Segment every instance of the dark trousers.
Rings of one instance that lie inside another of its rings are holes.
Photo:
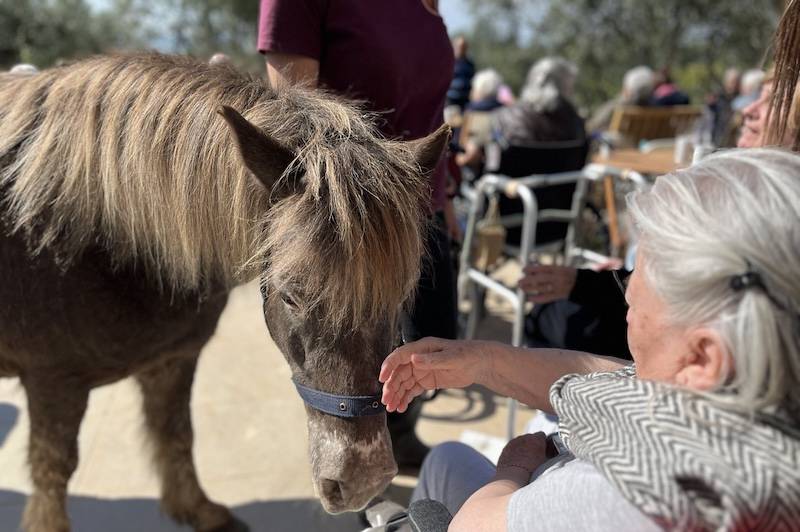
[[[431,336],[455,340],[457,332],[457,318],[456,285],[451,256],[451,248],[443,214],[437,213],[433,220],[427,239],[428,256],[423,264],[421,276],[417,288],[416,296],[410,314],[411,321],[419,338]]]
[[[455,340],[457,332],[457,310],[455,277],[450,256],[450,242],[447,233],[443,215],[437,214],[432,222],[427,239],[428,256],[424,262],[413,306],[409,313],[410,331],[404,331],[404,340],[409,341],[429,336],[433,336]],[[417,397],[409,406],[405,413],[391,413],[387,415],[387,422],[398,462],[405,461],[397,452],[404,453],[398,446],[402,436],[413,435],[415,426],[421,411],[422,402]]]

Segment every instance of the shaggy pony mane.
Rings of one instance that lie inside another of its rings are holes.
[[[0,191],[8,227],[27,236],[33,253],[50,250],[66,267],[89,247],[102,246],[116,264],[138,264],[164,289],[201,291],[246,282],[264,272],[264,281],[298,299],[305,309],[320,309],[330,325],[353,327],[394,313],[410,295],[418,279],[429,188],[408,144],[380,139],[370,117],[357,108],[318,91],[289,88],[273,91],[262,81],[245,76],[224,65],[212,66],[187,58],[152,54],[101,56],[33,75],[0,75]],[[270,192],[245,168],[230,129],[217,111],[223,103],[235,109],[256,126],[294,152],[296,158]]]

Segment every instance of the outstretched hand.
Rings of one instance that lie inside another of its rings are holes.
[[[490,371],[491,365],[489,352],[490,342],[426,338],[397,348],[384,361],[380,371],[379,380],[384,383],[382,401],[386,406],[388,411],[404,412],[411,400],[425,391],[440,388],[461,388],[484,379]]]

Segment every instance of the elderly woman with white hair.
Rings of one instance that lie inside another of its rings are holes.
[[[615,109],[621,105],[629,105],[648,106],[653,104],[652,96],[655,83],[655,74],[649,66],[640,65],[629,70],[624,75],[620,94],[602,105],[597,109],[588,121],[587,126],[590,132],[603,131],[609,127]]]
[[[519,99],[514,105],[498,110],[495,115],[495,134],[503,145],[526,145],[545,142],[580,140],[585,138],[584,121],[579,115],[571,102],[577,71],[575,66],[564,59],[556,57],[548,57],[540,60],[531,67]]]
[[[742,75],[740,87],[740,94],[734,98],[731,103],[731,107],[734,112],[742,112],[748,106],[758,100],[761,92],[762,86],[767,76],[763,70],[759,69],[749,69]]]
[[[478,71],[472,80],[472,86],[470,94],[470,100],[465,109],[467,111],[491,111],[502,106],[497,97],[499,89],[503,83],[503,79],[495,69],[489,68]]]
[[[398,348],[385,361],[380,374],[388,410],[403,410],[411,399],[426,389],[467,386],[476,382],[535,407],[557,413],[564,451],[553,460],[541,433],[514,438],[504,449],[496,468],[468,447],[453,443],[435,448],[426,460],[415,496],[440,500],[455,514],[449,530],[797,530],[800,519],[800,217],[800,155],[773,149],[749,149],[719,153],[686,170],[661,177],[651,189],[629,196],[629,208],[640,238],[637,266],[626,289],[628,338],[635,365],[625,366],[623,361],[577,352],[515,348],[491,342],[426,339]]]
[[[485,146],[492,142],[492,122],[493,112],[502,106],[497,97],[498,91],[504,82],[498,71],[488,68],[480,71],[473,77],[469,103],[465,107],[462,127],[460,131],[458,141],[464,152],[456,154],[456,165],[469,168],[475,173],[480,173],[483,163]]]

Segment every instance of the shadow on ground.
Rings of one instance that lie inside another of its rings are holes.
[[[18,418],[18,408],[12,404],[6,403],[0,403],[0,446],[2,446],[5,440],[14,427]]]
[[[68,507],[73,530],[84,532],[142,532],[164,532],[191,531],[189,527],[177,525],[160,512],[158,500],[145,498],[121,499],[105,499],[83,496],[69,496]],[[272,501],[256,501],[231,508],[235,515],[247,523],[253,532],[296,532],[317,531],[348,532],[359,531],[364,528],[357,514],[352,513],[333,516],[326,513],[316,499],[295,499]],[[18,530],[26,495],[18,492],[0,490],[0,530],[10,532]]]
[[[440,397],[450,397],[458,401],[453,403],[458,406],[453,410],[439,411],[435,413],[425,412],[421,415],[428,420],[456,423],[464,423],[473,422],[488,418],[494,415],[497,409],[497,401],[505,401],[505,399],[484,387],[479,385],[473,385],[463,389],[443,389],[440,393]]]

